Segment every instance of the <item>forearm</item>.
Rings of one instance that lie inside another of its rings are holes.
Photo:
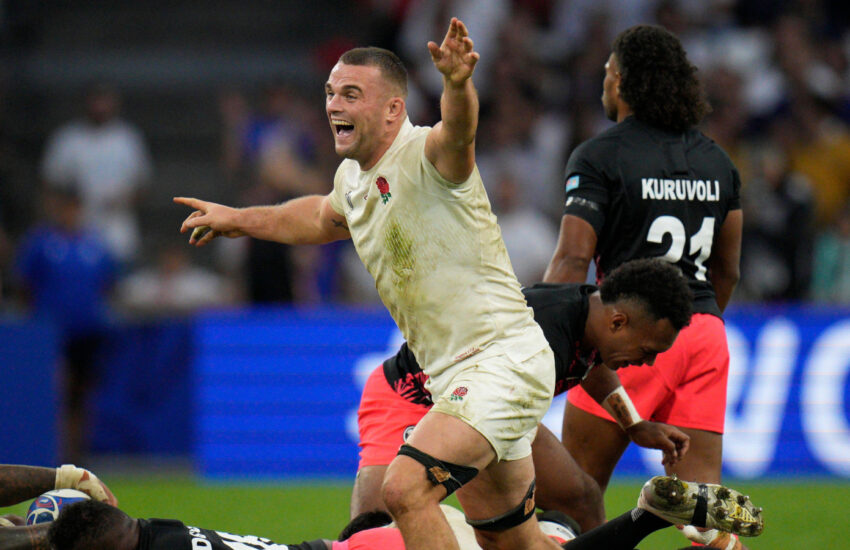
[[[56,477],[56,468],[50,468],[14,465],[0,465],[0,506],[10,506],[38,496],[47,491],[54,489]]]
[[[273,241],[288,244],[320,244],[334,240],[328,236],[327,228],[322,226],[320,218],[321,204],[324,197],[319,195],[312,195],[293,199],[279,205],[250,207],[236,210],[235,226],[247,235],[259,239]]]
[[[479,104],[478,96],[471,79],[467,79],[461,84],[453,84],[444,78],[444,86],[441,101],[441,115],[443,130],[446,138],[446,142],[458,148],[465,147],[473,143],[476,135],[478,122]]]
[[[585,258],[573,256],[560,255],[556,253],[552,259],[544,274],[543,282],[552,283],[583,283],[586,281],[589,264],[589,260]]]
[[[627,430],[642,421],[642,419],[622,385],[616,372],[602,364],[593,369],[581,383],[583,389],[609,413],[622,429]]]
[[[49,524],[41,524],[27,527],[18,527],[0,528],[0,550],[50,550],[50,546],[48,543],[47,535]]]
[[[710,279],[716,295],[716,301],[722,313],[728,304],[739,279],[739,271],[736,269],[719,269],[715,267],[712,269]]]

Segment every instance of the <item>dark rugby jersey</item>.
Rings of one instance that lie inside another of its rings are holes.
[[[187,526],[181,522],[176,520],[152,519],[148,520],[140,519],[140,531],[139,550],[195,550],[199,549],[222,550],[326,550],[324,543],[320,541],[311,541],[296,545],[281,545],[267,539],[253,536],[233,535],[228,533]]]
[[[556,379],[555,396],[578,384],[588,372],[589,366],[602,363],[595,349],[588,354],[582,354],[580,347],[589,310],[588,296],[597,290],[596,286],[577,284],[552,284],[541,283],[523,289],[527,303],[533,309],[535,320],[540,326],[555,355]],[[432,405],[430,393],[424,388],[427,378],[405,341],[395,356],[383,361],[384,374],[391,387],[404,398],[414,403],[425,405]]]
[[[714,238],[730,210],[740,209],[740,176],[725,152],[710,139],[695,129],[679,134],[666,132],[650,126],[631,116],[575,149],[566,166],[566,199],[564,213],[580,217],[592,225],[598,238],[595,258],[600,279],[614,268],[632,258],[661,257],[678,266],[687,278],[694,295],[694,311],[720,316],[713,289],[706,273]]]

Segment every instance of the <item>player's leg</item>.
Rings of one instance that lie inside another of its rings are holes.
[[[582,531],[587,531],[605,522],[605,515],[602,494],[597,483],[584,471],[579,466],[554,434],[541,423],[532,445],[532,454],[537,480],[537,505],[544,510],[558,510],[565,513],[577,521]]]
[[[560,547],[541,532],[535,513],[534,486],[534,465],[530,456],[517,460],[505,460],[493,463],[479,474],[475,479],[458,492],[458,499],[463,507],[468,521],[473,525],[479,545],[486,550],[493,549],[554,549]]]
[[[360,460],[351,498],[350,511],[352,519],[365,511],[387,510],[381,497],[381,487],[387,467],[396,456],[399,448],[418,422],[429,410],[428,406],[413,403],[405,399],[391,388],[383,372],[383,366],[379,365],[368,378],[363,390],[358,411],[358,424],[360,452]]]
[[[458,546],[438,503],[452,492],[469,481],[495,459],[495,453],[485,438],[481,434],[458,418],[432,410],[420,421],[409,440],[410,448],[415,449],[416,457],[400,453],[387,468],[381,496],[403,535],[407,550],[418,550],[430,548],[457,550]]]
[[[533,477],[531,445],[538,424],[551,402],[554,385],[553,353],[547,348],[517,364],[506,354],[465,362],[453,373],[444,373],[441,379],[431,379],[432,388],[438,388],[439,398],[432,409],[420,422],[387,471],[383,488],[383,498],[403,533],[408,550],[424,548],[458,548],[437,505],[440,499],[468,483],[482,470],[492,468],[477,486],[495,496],[484,505],[492,508],[473,508],[471,518],[489,523],[494,519],[497,530],[498,548],[533,548],[537,544],[553,544],[538,529],[530,530],[526,524],[530,519],[536,528],[536,518],[526,518],[525,514],[533,513],[528,495]],[[532,533],[530,539],[518,544],[509,532],[518,526]],[[490,465],[499,462],[522,464],[520,469]],[[471,503],[477,497],[469,492],[464,501]],[[490,510],[499,513],[493,517],[483,517]],[[502,485],[489,486],[496,480]],[[505,521],[496,519],[506,514]]]
[[[681,373],[673,396],[656,409],[652,419],[679,427],[690,436],[690,448],[683,460],[672,468],[667,468],[667,474],[676,473],[680,479],[687,479],[705,483],[720,483],[722,472],[722,434],[724,427],[729,356],[724,325],[719,318],[706,314],[695,314],[689,326],[682,332],[677,340],[677,345],[683,349]],[[690,527],[683,531],[692,541],[719,547],[725,550],[740,550],[745,547],[736,539],[718,531],[700,532]]]
[[[611,550],[628,550],[654,531],[674,525],[681,526],[694,524],[725,530],[724,535],[728,537],[730,532],[746,536],[758,536],[764,527],[760,509],[752,505],[748,498],[733,489],[716,484],[704,484],[684,482],[675,477],[657,476],[646,483],[642,488],[637,507],[597,528],[582,534],[570,543],[569,550],[586,550],[604,548]]]
[[[386,511],[386,507],[381,496],[381,489],[388,465],[378,465],[361,467],[357,472],[352,492],[350,507],[350,513],[353,518],[364,512],[373,511]]]
[[[630,442],[624,431],[614,422],[589,413],[568,401],[564,414],[562,434],[563,445],[581,469],[589,474],[597,483],[601,491],[605,491],[615,467]]]

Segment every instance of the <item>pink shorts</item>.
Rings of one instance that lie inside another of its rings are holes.
[[[380,465],[388,465],[394,459],[406,437],[422,417],[430,410],[430,406],[415,404],[405,399],[391,388],[384,375],[383,366],[379,365],[370,375],[364,387],[358,411],[358,422],[360,454],[359,469],[365,466]]]
[[[333,541],[332,546],[333,550],[404,550],[405,546],[400,531],[396,528],[379,527],[358,532],[354,534],[346,540],[341,542]]]
[[[681,331],[670,350],[658,355],[654,365],[631,366],[617,371],[621,381],[635,405],[642,418],[665,423],[680,427],[723,433],[726,403],[726,391],[729,366],[729,355],[724,322],[715,315],[700,313],[693,315],[690,324]],[[609,414],[579,386],[569,390],[568,398],[570,403],[591,414],[613,421]]]

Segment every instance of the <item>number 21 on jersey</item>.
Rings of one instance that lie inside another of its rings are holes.
[[[678,263],[684,255],[688,239],[684,223],[675,216],[663,215],[655,219],[650,226],[647,236],[647,241],[652,243],[661,244],[668,233],[673,238],[670,247],[662,258],[671,263]],[[704,217],[700,229],[694,234],[690,236],[690,243],[688,249],[688,256],[697,255],[694,261],[696,268],[695,278],[700,281],[706,281],[706,268],[704,263],[710,255],[713,241],[715,221],[715,217]]]

